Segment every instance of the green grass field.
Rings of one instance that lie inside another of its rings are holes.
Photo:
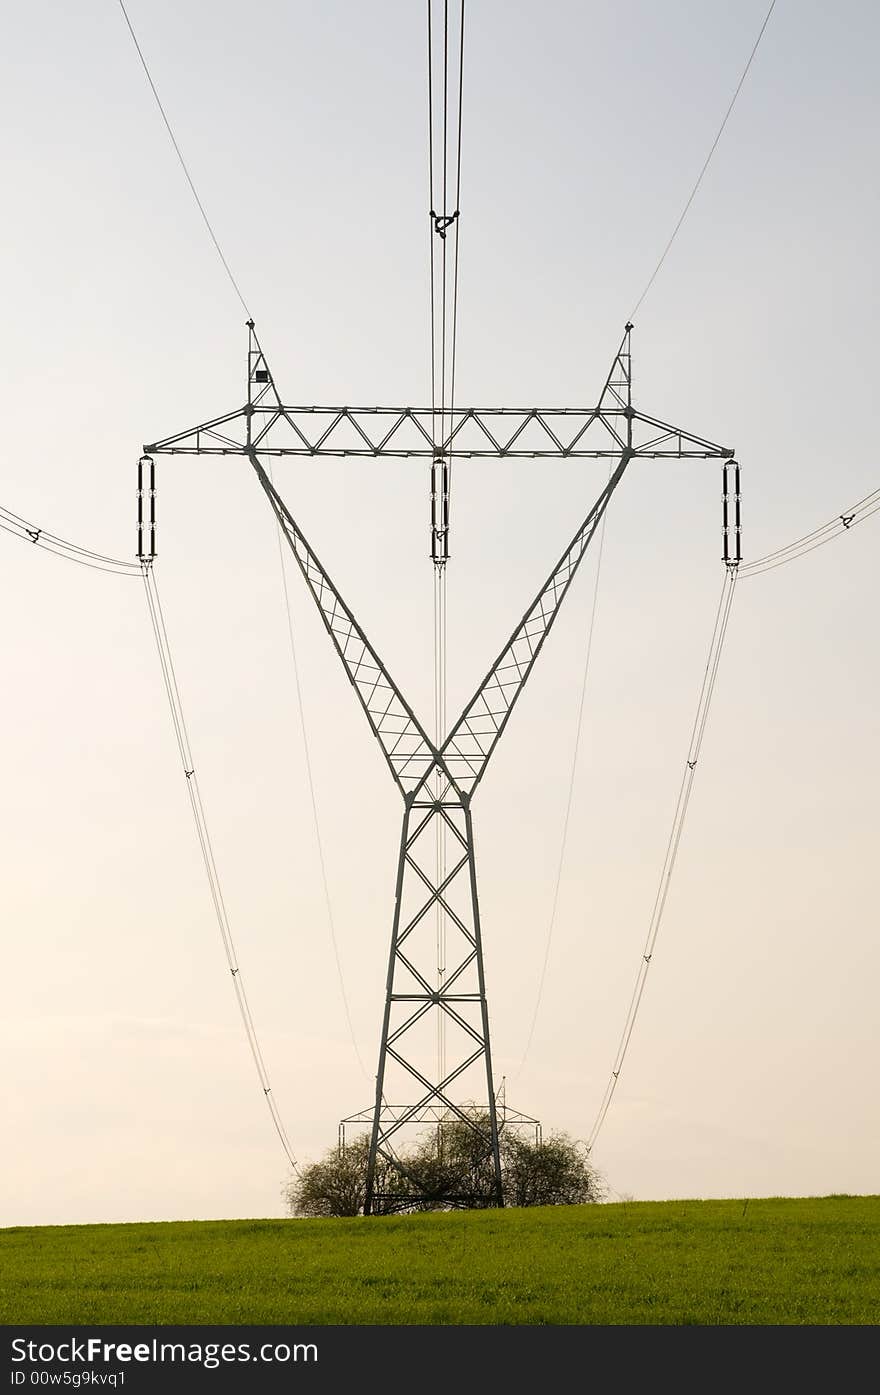
[[[243,1221],[25,1228],[0,1230],[0,1319],[3,1323],[506,1324],[872,1324],[880,1321],[880,1197],[833,1197],[817,1199],[633,1203],[352,1220]]]

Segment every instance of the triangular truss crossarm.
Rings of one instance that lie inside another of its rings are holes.
[[[404,800],[384,1012],[374,1104],[350,1121],[369,1120],[371,1127],[366,1212],[428,1201],[451,1205],[502,1204],[498,1114],[493,1078],[471,808],[471,801],[614,492],[631,460],[644,456],[731,458],[734,452],[638,412],[633,406],[629,324],[596,407],[587,411],[457,411],[447,441],[433,443],[430,410],[284,407],[251,324],[249,328],[248,403],[240,410],[154,444],[147,453],[242,454],[251,463]],[[434,459],[442,456],[577,456],[610,459],[608,481],[468,704],[439,745],[431,740],[269,477],[262,458],[283,455],[421,455]],[[397,1152],[402,1130],[428,1122],[437,1126],[439,1154],[443,1130],[456,1123],[468,1127],[485,1164],[479,1183],[453,1179],[427,1184]]]

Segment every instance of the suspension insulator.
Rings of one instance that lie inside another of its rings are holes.
[[[734,465],[734,495],[735,543],[736,561],[739,565],[742,556],[741,545],[742,524],[741,519],[741,487],[740,466],[738,462]]]
[[[156,538],[157,531],[156,524],[156,485],[155,462],[151,456],[150,461],[150,555],[151,561],[157,555]]]
[[[137,482],[137,555],[139,561],[152,561],[156,555],[156,480],[154,459],[148,455],[143,455],[138,459]],[[144,499],[146,494],[149,498],[148,516],[145,523],[144,510]]]
[[[138,460],[137,473],[137,558],[142,561],[144,556],[143,549],[143,470],[144,458],[142,457]]]
[[[435,456],[431,463],[430,472],[431,531],[431,557],[433,561],[437,562],[438,518],[437,485],[437,468],[438,460]]]

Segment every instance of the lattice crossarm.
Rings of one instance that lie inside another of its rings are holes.
[[[148,454],[239,454],[244,452],[248,409],[244,407],[223,414],[149,444],[145,444],[144,451]]]
[[[437,765],[437,753],[415,715],[268,477],[255,451],[251,449],[248,455],[297,563],[327,631],[356,693],[370,725],[381,746],[393,777],[405,796],[422,784],[426,773]]]
[[[535,599],[450,733],[441,751],[441,757],[459,789],[471,795],[482,777],[487,763],[507,723],[514,705],[525,685],[591,540],[631,457],[630,452],[624,448],[618,464],[569,545],[539,591]]]
[[[634,410],[631,415],[634,429],[633,452],[634,457],[711,458],[732,459],[735,453],[733,449],[717,444],[672,424],[664,422],[638,410]]]

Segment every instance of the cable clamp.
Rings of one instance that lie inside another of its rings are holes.
[[[853,523],[855,515],[854,514],[844,514],[840,516],[844,528],[849,528]]]
[[[457,208],[452,215],[438,215],[432,208],[429,215],[433,221],[434,231],[439,235],[441,239],[445,240],[447,229],[459,218],[459,211]]]

